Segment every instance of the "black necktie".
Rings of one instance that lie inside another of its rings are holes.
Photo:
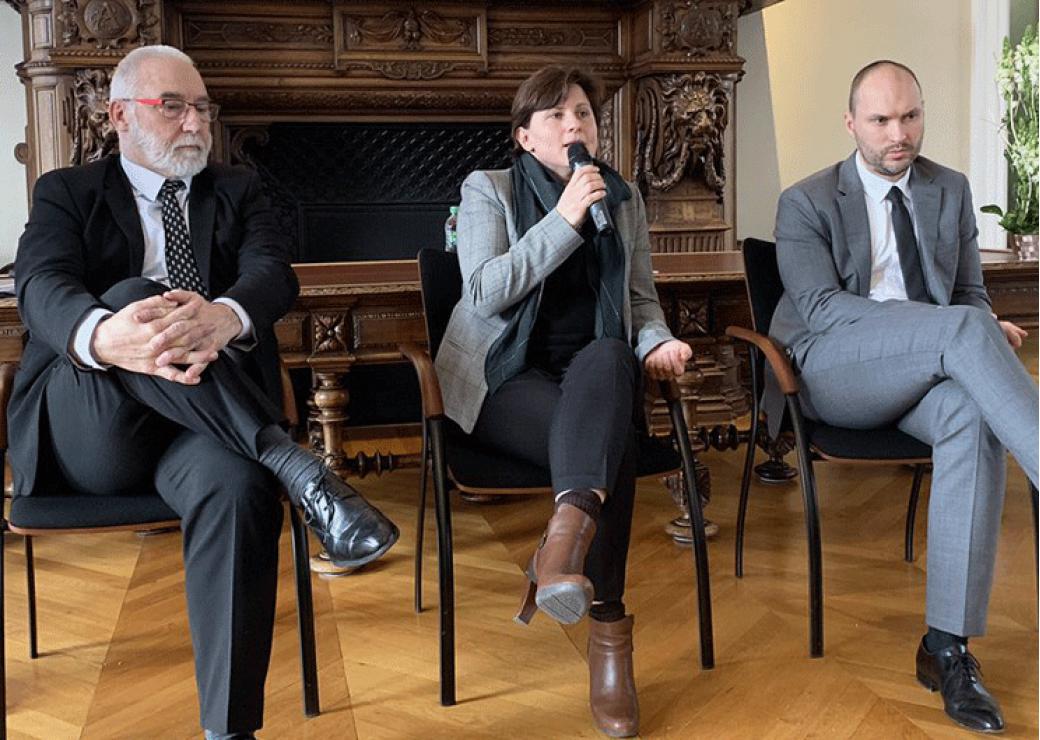
[[[932,302],[925,285],[917,242],[909,213],[904,203],[902,193],[898,187],[893,186],[886,197],[891,204],[891,212],[893,228],[896,239],[896,245],[908,300],[922,302]]]
[[[165,258],[170,287],[197,292],[204,297],[208,297],[191,247],[189,235],[183,213],[175,194],[186,186],[182,180],[166,180],[160,189],[158,197],[162,208],[162,219],[165,236]]]

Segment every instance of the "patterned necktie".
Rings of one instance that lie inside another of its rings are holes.
[[[186,185],[180,180],[166,180],[160,189],[158,197],[162,208],[162,219],[165,236],[165,258],[169,282],[172,288],[193,291],[208,298],[192,249],[185,219],[176,195]]]
[[[886,197],[891,204],[891,214],[897,249],[908,300],[930,303],[931,299],[925,286],[918,247],[912,223],[901,192],[897,186],[893,186]]]

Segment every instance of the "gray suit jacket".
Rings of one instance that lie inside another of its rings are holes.
[[[463,296],[454,309],[435,361],[446,413],[467,433],[473,430],[488,389],[485,374],[485,362],[489,349],[508,324],[502,313],[534,290],[541,290],[543,281],[582,244],[582,238],[554,209],[519,239],[514,221],[509,169],[471,172],[462,185],[462,199],[458,216],[458,252],[463,282]],[[626,251],[625,331],[640,361],[659,343],[673,338],[663,318],[653,281],[645,209],[639,190],[631,186],[632,197],[621,204],[613,215],[615,226]]]
[[[779,200],[775,234],[778,263],[785,290],[769,327],[769,334],[785,346],[796,365],[804,361],[816,337],[849,325],[876,310],[881,304],[868,298],[871,273],[871,238],[863,188],[853,156],[815,174],[783,191]],[[984,286],[976,238],[977,231],[969,186],[964,175],[919,156],[913,165],[909,183],[925,283],[933,302],[938,305],[970,305],[990,310],[990,300]],[[774,383],[767,379],[765,406],[773,433],[782,413],[783,398]]]

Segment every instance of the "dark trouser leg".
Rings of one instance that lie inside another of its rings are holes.
[[[155,469],[155,486],[163,498],[181,517],[188,607],[203,728],[217,732],[248,732],[262,726],[264,686],[270,657],[278,568],[278,542],[283,516],[279,483],[263,466],[190,431],[183,431],[172,442]]]
[[[108,372],[117,378],[129,396],[145,407],[180,426],[202,434],[247,457],[257,459],[256,435],[262,429],[281,420],[281,413],[252,381],[223,351],[205,370],[198,385],[188,386],[149,375],[114,368]],[[166,287],[141,277],[121,282],[102,295],[101,300],[114,311],[132,302],[164,292]]]
[[[607,499],[600,516],[587,562],[587,576],[593,581],[597,600],[614,600],[622,595],[633,504],[635,463],[633,423],[634,398],[638,380],[638,366],[631,348],[618,340],[597,340],[576,354],[562,382],[541,371],[528,370],[507,382],[485,401],[472,436],[483,444],[509,455],[551,470],[554,490],[558,492],[570,488],[597,488],[607,491]]]
[[[155,464],[172,437],[185,427],[247,457],[256,459],[256,432],[280,419],[278,412],[230,358],[223,354],[204,371],[200,385],[188,386],[114,368],[106,372],[81,371],[62,359],[50,370],[46,392],[46,419],[56,466],[66,482],[79,491],[98,494],[119,494],[150,486]],[[135,278],[120,282],[102,296],[102,301],[114,310],[137,300],[163,292],[167,288],[150,280]]]

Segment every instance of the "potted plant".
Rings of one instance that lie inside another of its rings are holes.
[[[1014,198],[1006,211],[994,204],[981,207],[982,212],[1000,216],[1000,224],[1008,233],[1009,246],[1022,258],[1035,258],[1037,253],[1040,212],[1038,177],[1040,166],[1040,152],[1038,148],[1038,127],[1040,123],[1040,83],[1040,58],[1036,26],[1029,25],[1026,29],[1020,42],[1013,46],[1006,37],[997,75],[997,83],[1006,104],[1001,126],[1005,136],[1005,157],[1014,176],[1013,188]]]

